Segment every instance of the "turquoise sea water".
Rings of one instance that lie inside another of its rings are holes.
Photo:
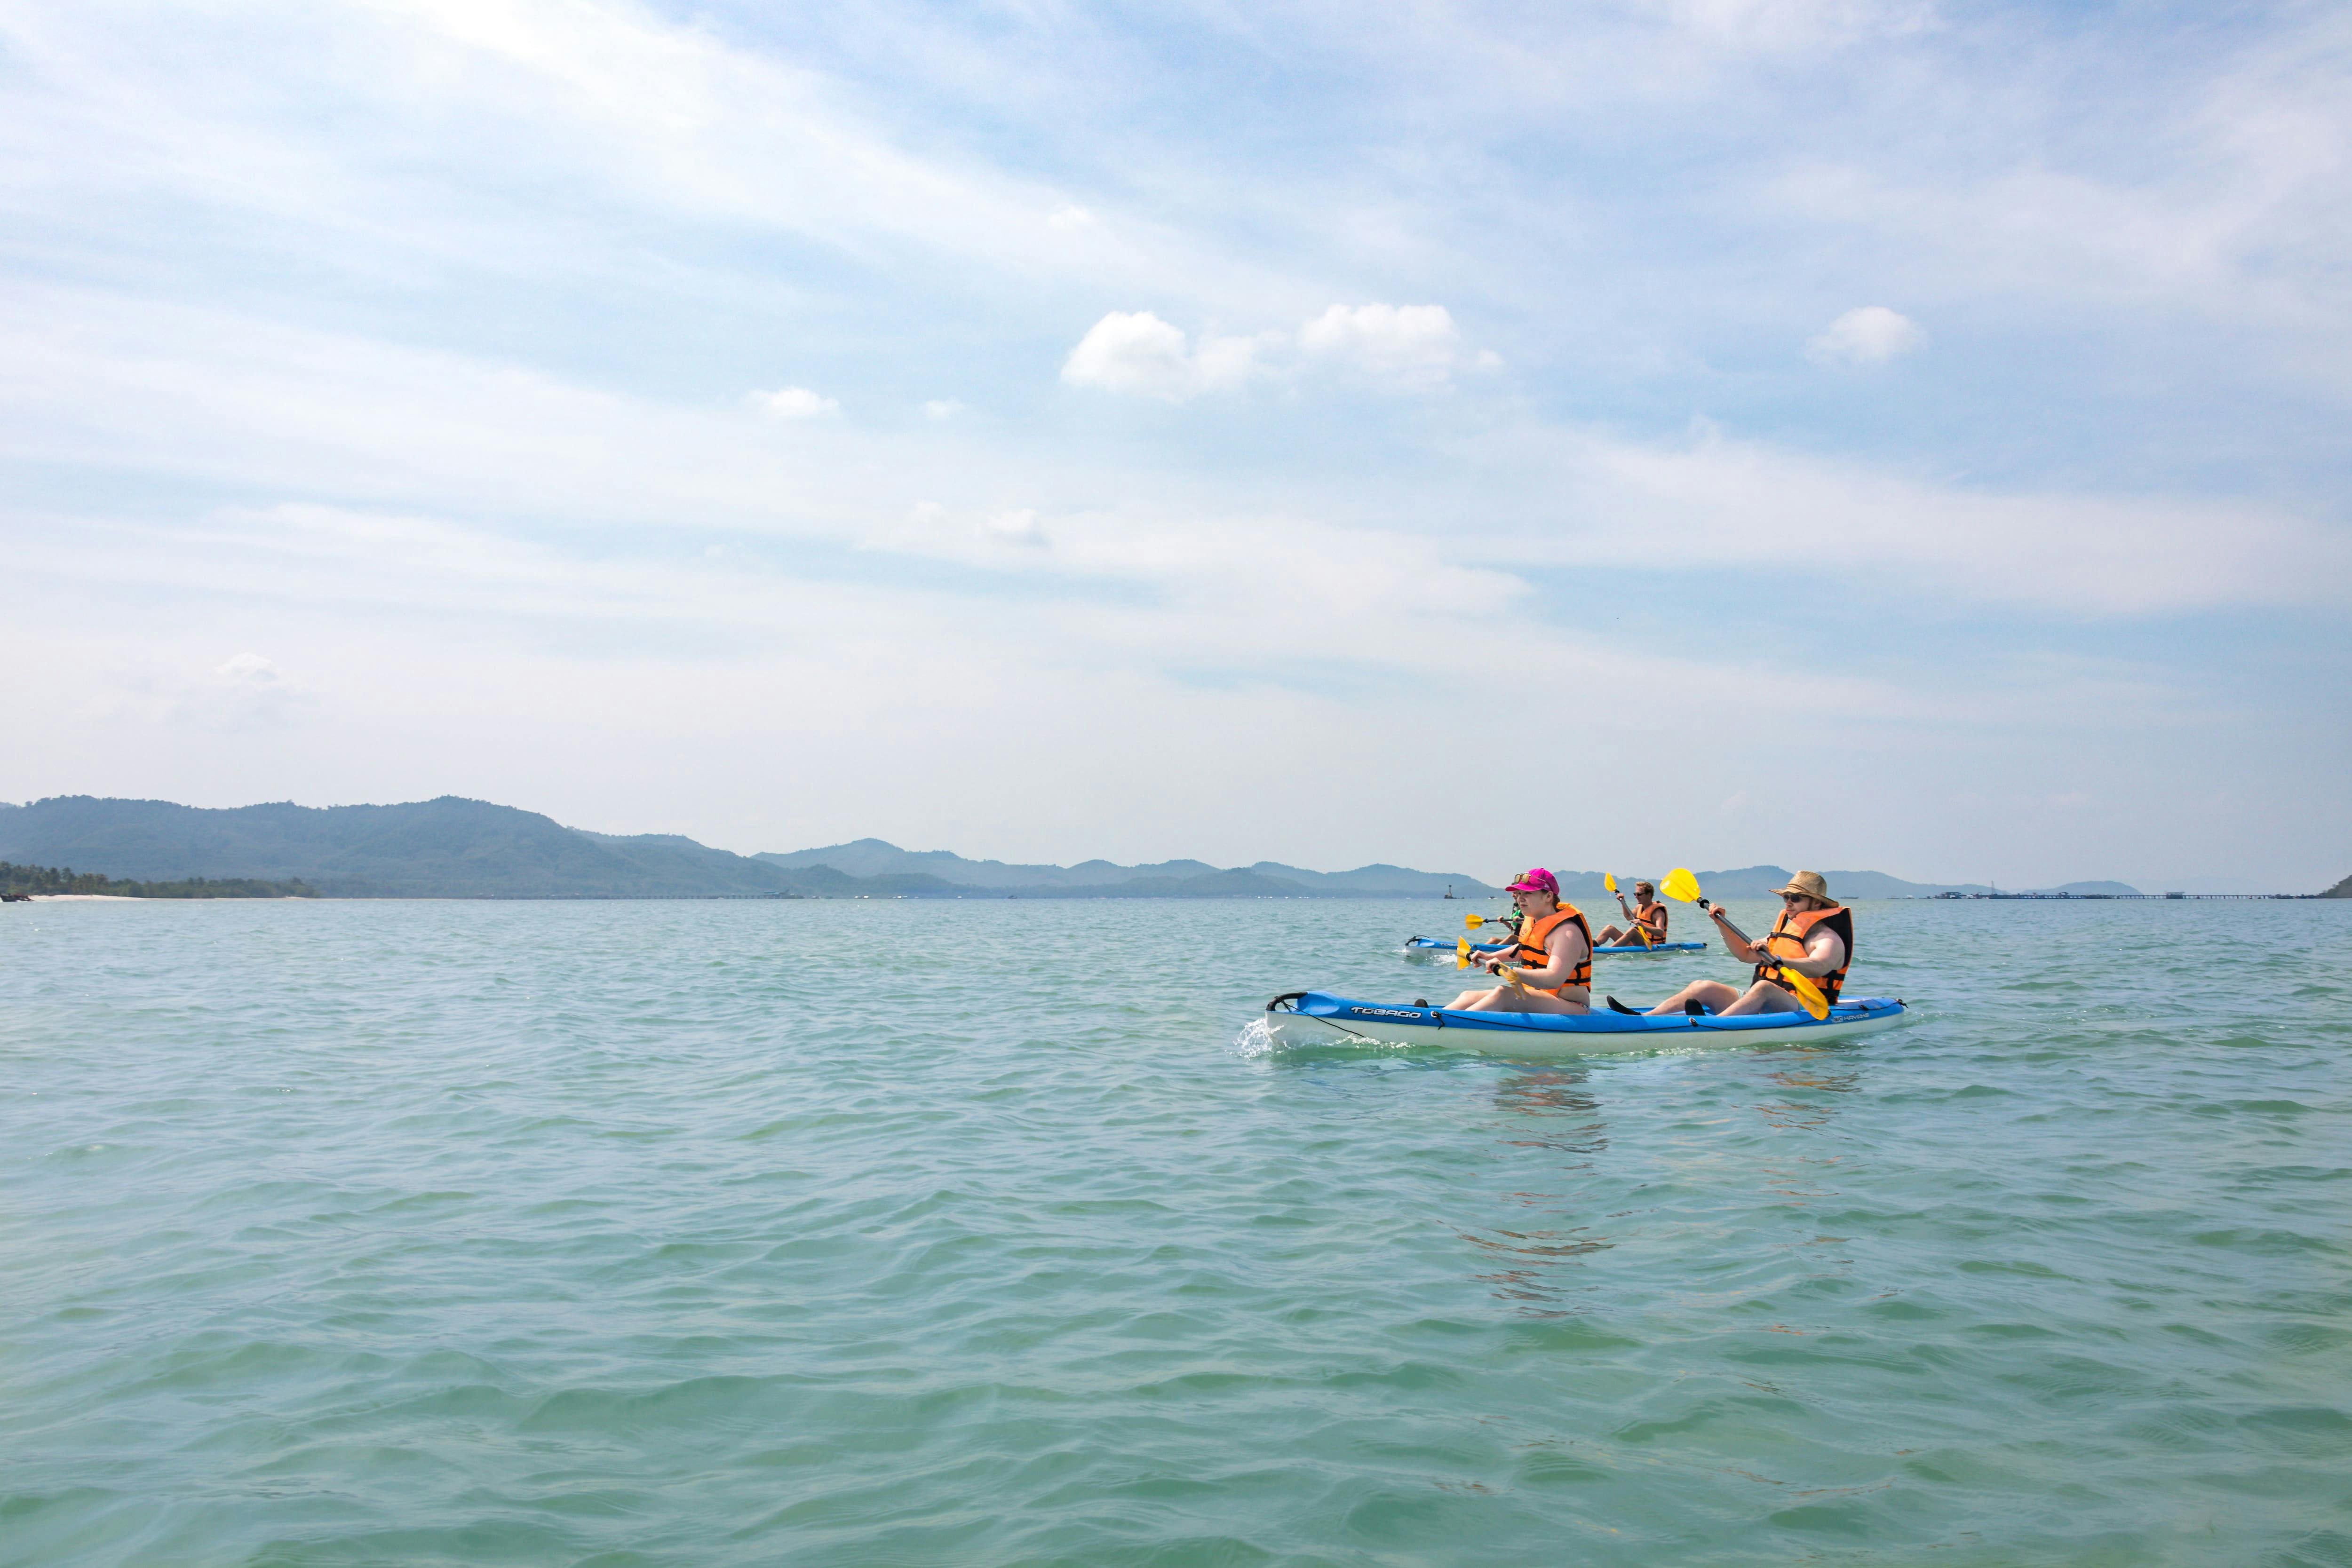
[[[1270,994],[1313,985],[1385,1000],[1451,994],[1453,971],[1402,963],[1394,945],[1456,917],[1433,903],[63,904],[0,908],[0,1564],[2352,1563],[2352,904],[1864,904],[1853,993],[1906,996],[1924,1021],[1867,1042],[1532,1064],[1433,1053],[1265,1052],[1244,1027]],[[1729,967],[1719,950],[1690,959],[1602,961],[1601,986],[1630,1000]]]

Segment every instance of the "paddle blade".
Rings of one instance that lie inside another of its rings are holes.
[[[1470,963],[1470,946],[1466,939],[1457,939],[1457,968],[1467,968]]]
[[[1475,914],[1468,914],[1464,916],[1466,928],[1476,931],[1484,923],[1484,917]]]
[[[1612,894],[1618,893],[1618,887],[1612,873],[1604,873],[1603,878],[1605,890]]]
[[[1789,985],[1808,1013],[1817,1020],[1826,1019],[1830,1013],[1830,1007],[1825,995],[1811,978],[1782,965],[1778,971],[1782,980]]]
[[[1696,904],[1702,900],[1702,893],[1694,874],[1687,869],[1676,868],[1666,874],[1660,885],[1664,894],[1682,902]]]

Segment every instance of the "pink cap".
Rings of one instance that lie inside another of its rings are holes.
[[[1557,901],[1559,894],[1559,883],[1555,875],[1547,869],[1537,867],[1525,872],[1517,879],[1508,884],[1507,892],[1544,892]]]

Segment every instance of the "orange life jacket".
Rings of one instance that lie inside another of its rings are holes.
[[[1764,946],[1765,951],[1781,958],[1801,959],[1806,956],[1805,939],[1815,927],[1825,923],[1843,943],[1843,953],[1839,967],[1829,974],[1812,978],[1829,1002],[1835,1004],[1853,956],[1853,934],[1851,911],[1843,905],[1791,916],[1784,907]],[[1777,970],[1759,962],[1754,972],[1755,978],[1767,980],[1794,993]]]
[[[1585,915],[1572,904],[1561,903],[1554,914],[1538,920],[1523,917],[1512,961],[1524,967],[1541,969],[1549,965],[1551,959],[1545,945],[1549,934],[1563,922],[1573,922],[1585,937],[1588,955],[1559,988],[1527,988],[1557,997],[1569,988],[1590,987],[1592,976],[1592,933]]]
[[[1662,903],[1654,901],[1645,909],[1637,904],[1632,918],[1633,926],[1647,928],[1649,935],[1649,945],[1664,942],[1670,919],[1666,908]],[[1643,944],[1643,939],[1638,931],[1629,928],[1627,935],[1634,944]],[[1656,916],[1654,925],[1649,918],[1653,915]]]

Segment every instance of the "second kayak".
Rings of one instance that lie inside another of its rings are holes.
[[[1595,947],[1593,956],[1654,956],[1675,953],[1706,951],[1707,944],[1696,942],[1681,942],[1645,946],[1639,945],[1616,945]],[[1403,944],[1403,953],[1412,957],[1455,956],[1458,951],[1455,943],[1423,936],[1412,936]],[[1502,950],[1506,944],[1472,944],[1473,955],[1489,955]]]

